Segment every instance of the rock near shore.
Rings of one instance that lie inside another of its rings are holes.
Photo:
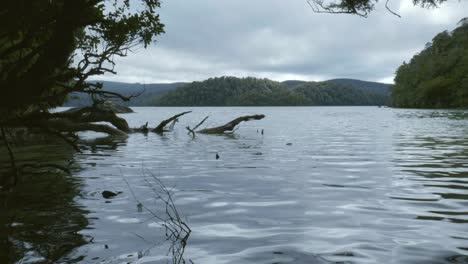
[[[103,101],[105,102],[99,104],[97,107],[105,111],[111,111],[115,113],[133,113],[134,111],[130,108],[126,106],[121,105],[113,101]],[[67,112],[75,112],[80,110],[84,108],[85,107],[75,107],[64,111]]]

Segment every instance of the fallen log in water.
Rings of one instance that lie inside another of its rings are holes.
[[[192,129],[188,126],[185,128],[189,131],[188,134],[192,134],[192,137],[195,137],[195,130],[203,124],[209,117],[210,116],[207,116]]]
[[[216,127],[203,129],[195,132],[198,132],[196,133],[213,134],[222,134],[228,132],[232,132],[237,125],[244,121],[259,120],[263,119],[266,116],[262,114],[257,114],[259,115],[254,115],[242,116],[235,119],[229,122],[224,125]]]
[[[177,114],[173,116],[168,119],[162,121],[157,127],[152,130],[152,132],[158,133],[162,133],[168,130],[165,130],[166,125],[167,125],[172,122],[176,123],[179,117],[192,112],[193,111],[187,111],[185,112],[184,112]]]
[[[148,127],[148,122],[140,127],[131,129],[131,132],[137,132],[146,133],[150,131],[153,132],[161,134],[161,133],[172,130],[179,117],[192,112],[193,111],[187,111],[175,115],[167,119],[162,121],[158,126],[152,129]],[[167,124],[168,125],[170,124],[169,128],[166,128]]]

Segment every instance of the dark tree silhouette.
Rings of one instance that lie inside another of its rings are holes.
[[[376,0],[332,0],[328,1],[320,0],[307,0],[307,2],[314,11],[318,13],[348,14],[358,15],[363,17],[367,17],[369,13],[370,13],[375,9],[375,5],[380,1]],[[420,6],[424,8],[435,8],[447,0],[413,0],[413,4]],[[385,8],[391,13],[399,17],[401,16],[393,11],[389,6],[390,0],[385,0]]]
[[[61,105],[71,92],[81,92],[89,94],[98,102],[110,97],[117,97],[125,101],[131,98],[102,90],[102,84],[87,82],[88,77],[114,72],[115,58],[125,56],[134,49],[141,46],[145,47],[151,43],[157,35],[163,33],[163,26],[156,11],[160,4],[158,0],[123,1],[85,0],[68,1],[64,0],[9,0],[2,4],[0,15],[0,86],[2,90],[0,98],[0,126],[31,126],[31,117],[35,118],[34,124],[43,124],[53,118],[55,124],[60,124],[59,127],[50,127],[59,131],[63,124],[57,121],[59,117],[46,114],[49,108]],[[67,116],[68,121],[73,121],[73,116]],[[111,116],[108,114],[104,121]],[[79,118],[83,116],[74,115]]]
[[[157,10],[160,6],[159,0],[34,0],[8,0],[3,2],[0,11],[0,138],[11,159],[12,174],[15,183],[19,172],[23,166],[16,164],[11,142],[16,140],[14,132],[26,131],[28,136],[43,134],[58,136],[78,151],[76,131],[93,131],[102,132],[115,136],[124,136],[130,130],[126,121],[107,109],[103,108],[99,102],[114,97],[129,101],[132,96],[123,96],[117,93],[105,91],[100,83],[87,82],[88,78],[106,73],[114,73],[115,58],[125,56],[134,49],[147,46],[154,41],[156,36],[164,32]],[[71,92],[79,92],[89,94],[93,99],[94,105],[74,112],[65,112],[59,113],[49,112],[50,108],[61,106]],[[94,124],[103,121],[113,125]]]

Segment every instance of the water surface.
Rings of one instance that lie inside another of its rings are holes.
[[[132,134],[128,139],[106,144],[96,144],[82,154],[76,154],[74,160],[81,168],[74,176],[81,181],[81,194],[74,201],[87,211],[88,226],[79,232],[89,243],[74,250],[69,256],[82,256],[82,263],[164,263],[168,260],[163,231],[146,210],[138,211],[138,201],[153,209],[159,206],[149,185],[154,175],[174,190],[173,196],[178,209],[192,230],[184,256],[197,263],[468,263],[468,112],[461,110],[414,110],[368,107],[289,107],[151,108],[137,107],[134,114],[121,115],[134,127],[150,122],[153,126],[171,115],[188,110],[194,112],[181,118],[174,131],[164,134]],[[194,139],[188,135],[185,126],[193,126],[209,114],[206,126],[218,125],[244,114],[266,114],[265,120],[243,123],[233,135],[198,135]],[[100,195],[103,190],[124,191],[114,199],[106,200]]]

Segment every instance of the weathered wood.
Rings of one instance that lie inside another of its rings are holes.
[[[37,116],[34,120],[42,119],[46,118],[50,120],[55,119],[67,119],[70,121],[80,123],[102,122],[106,122],[110,123],[118,129],[124,132],[130,132],[130,129],[126,120],[116,115],[113,111],[107,110],[97,107],[89,106],[91,107],[84,107],[80,109],[76,109],[73,111],[67,110],[67,111],[52,113],[46,113],[42,116]]]
[[[233,131],[235,127],[239,124],[244,121],[259,120],[263,119],[266,116],[262,114],[257,114],[259,115],[254,115],[242,116],[235,119],[231,121],[224,125],[216,127],[203,129],[196,132],[199,132],[197,133],[212,134],[220,134],[224,133],[228,131]]]
[[[146,123],[139,128],[134,130],[136,130],[136,131],[144,133],[148,133],[149,132],[148,123],[147,121]]]
[[[189,131],[188,134],[192,134],[192,137],[195,137],[195,130],[203,124],[209,117],[210,116],[207,116],[192,129],[188,126],[185,128]]]
[[[30,129],[38,128],[48,133],[74,132],[85,131],[92,131],[105,133],[114,136],[121,136],[126,135],[126,132],[130,132],[130,129],[125,119],[118,117],[115,113],[108,111],[104,111],[91,107],[85,107],[85,108],[72,112],[58,112],[54,113],[44,112],[35,113],[20,119],[15,120],[6,124],[7,127],[24,127]],[[93,122],[107,122],[113,125],[113,126],[102,124],[96,124]]]
[[[109,135],[116,136],[122,136],[126,137],[128,135],[123,131],[108,125],[101,124],[85,123],[80,123],[65,119],[52,119],[40,124],[35,124],[39,127],[43,127],[46,126],[56,131],[65,132],[91,131],[105,133]]]
[[[202,125],[209,117],[210,116],[207,116],[193,128],[194,131]]]
[[[152,130],[152,132],[158,133],[162,133],[167,130],[164,129],[166,125],[170,123],[179,118],[179,117],[192,112],[193,111],[187,111],[185,112],[184,112],[177,114],[173,116],[168,119],[162,121],[157,127]]]
[[[99,122],[108,122],[110,123],[118,129],[124,132],[130,132],[130,129],[126,120],[118,116],[114,113],[109,111],[99,111],[95,112],[93,111],[82,115],[74,120],[74,121],[82,123]]]

